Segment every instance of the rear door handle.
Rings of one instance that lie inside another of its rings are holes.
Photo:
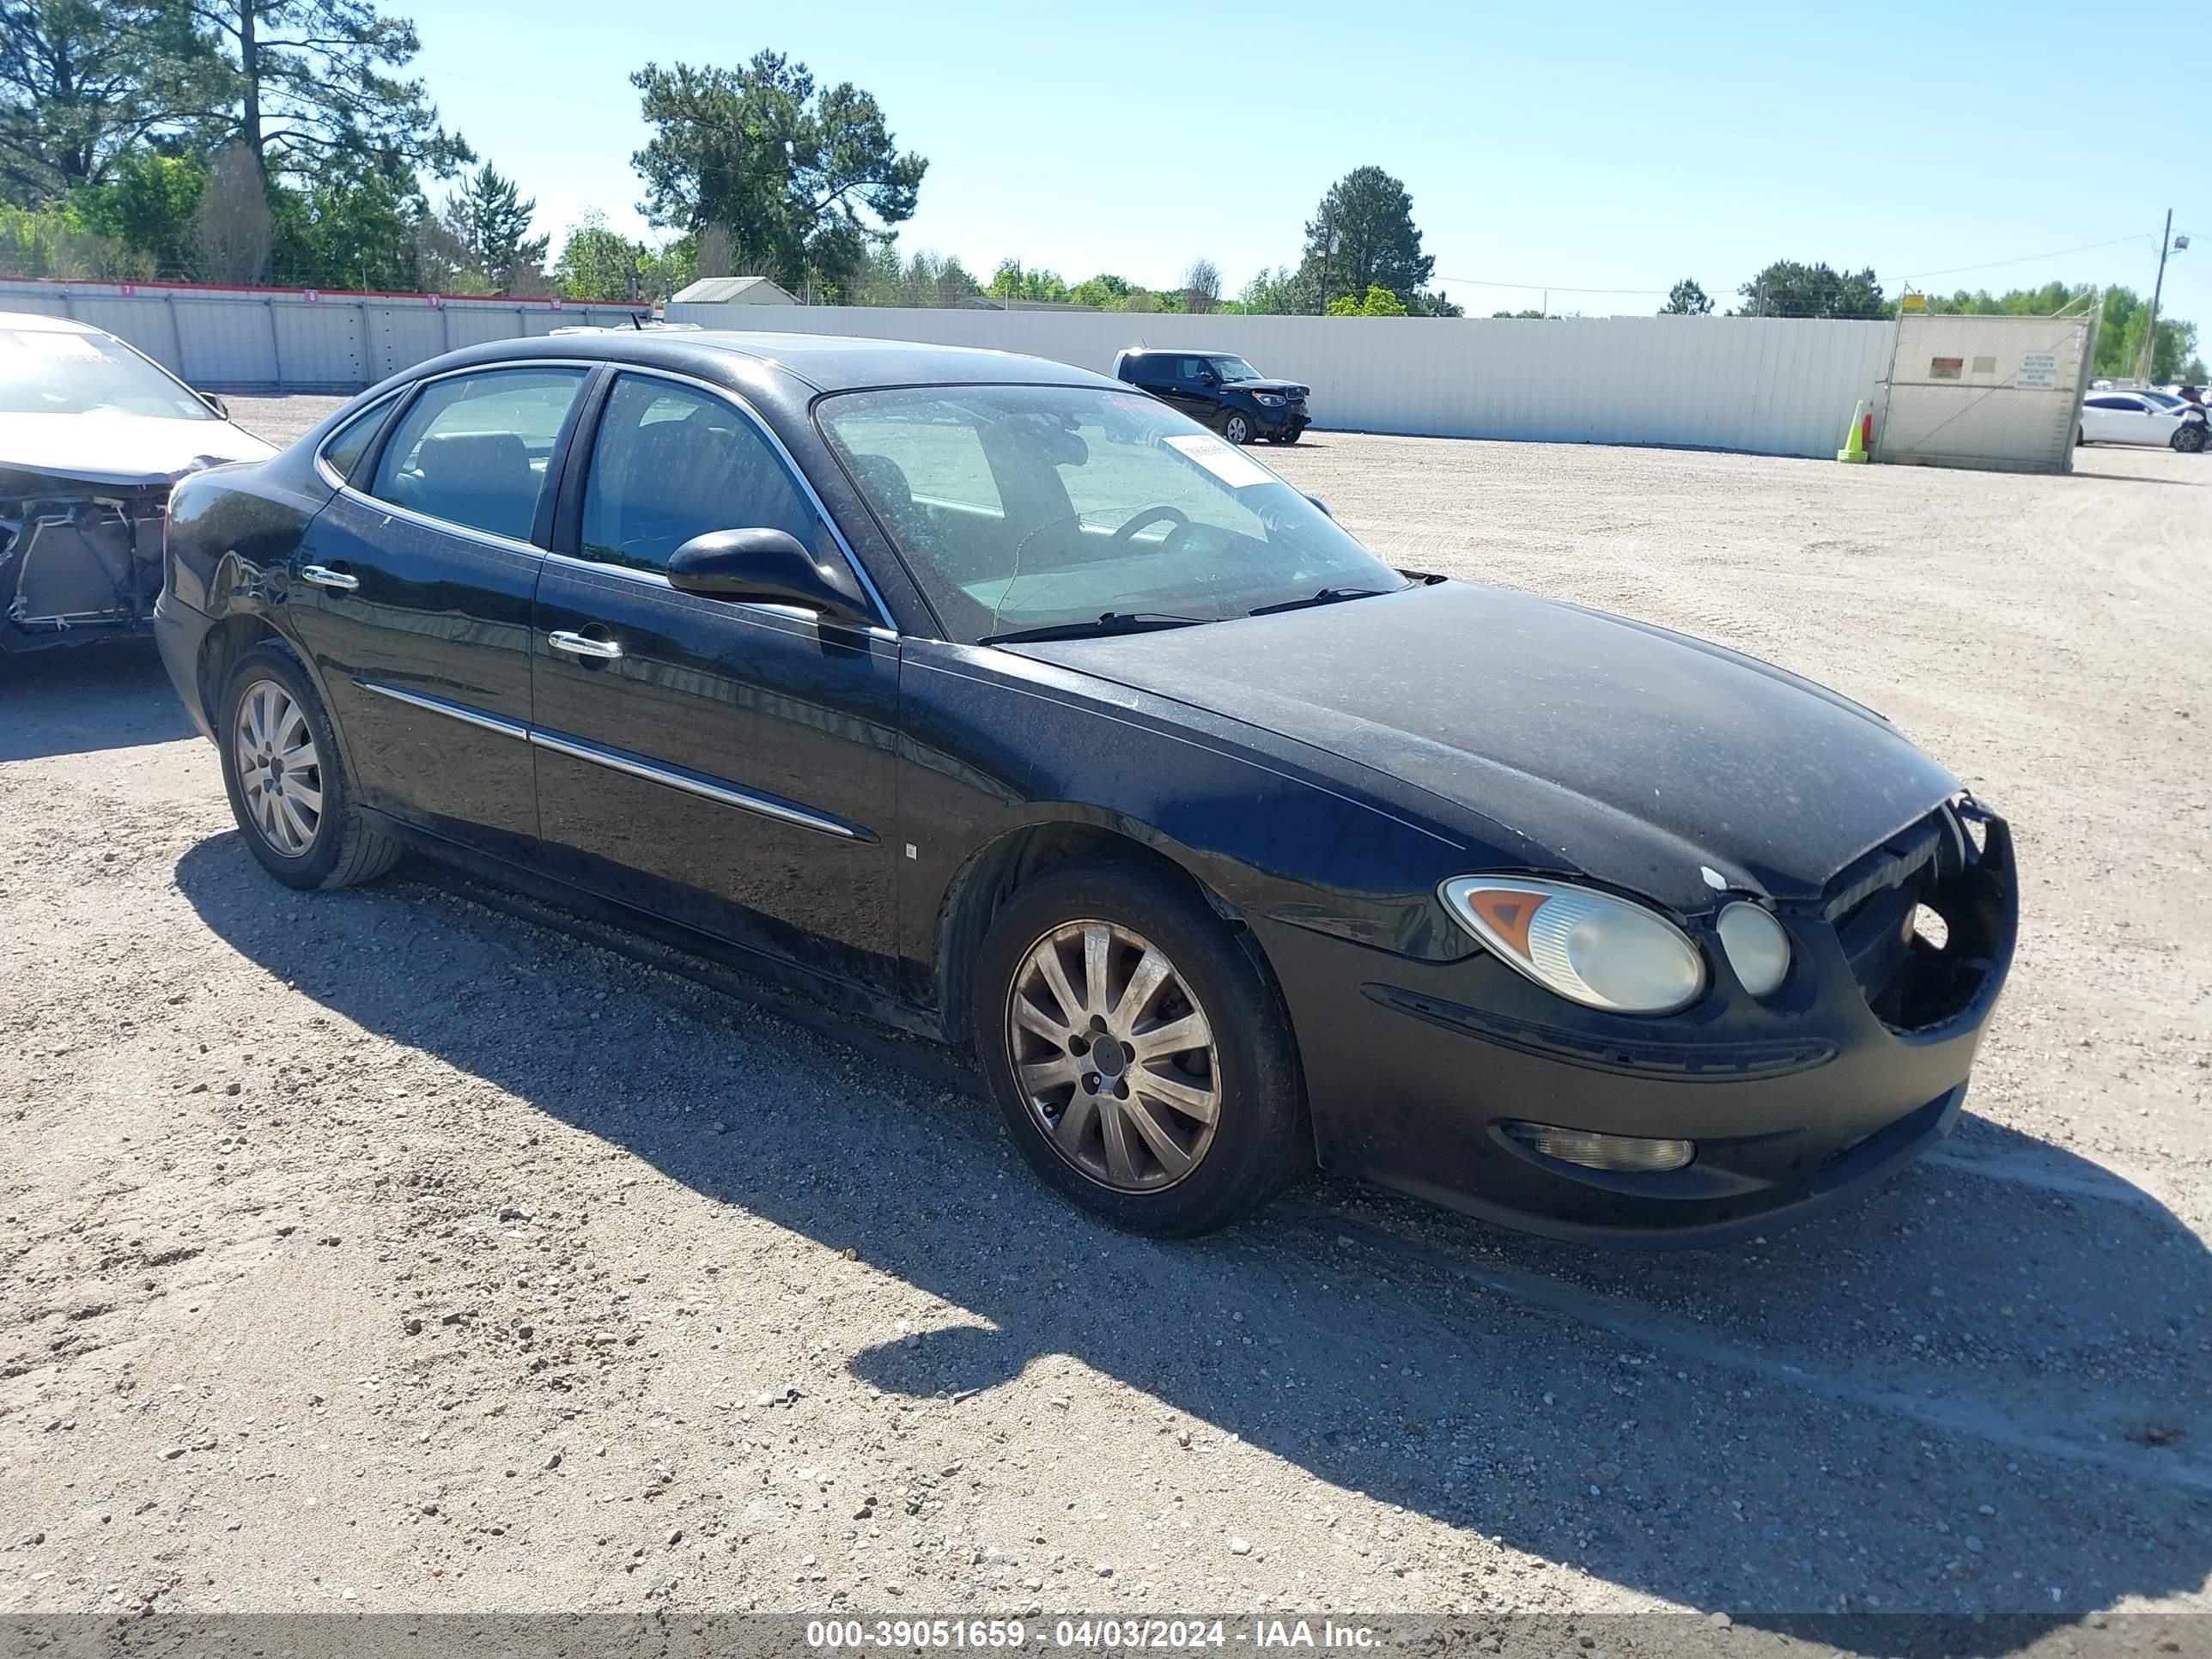
[[[360,584],[358,577],[318,565],[307,565],[300,571],[301,578],[305,581],[321,587],[343,592],[356,591]]]
[[[605,660],[618,659],[623,656],[623,647],[616,641],[597,640],[573,631],[556,630],[548,634],[548,642],[552,649],[580,657]]]

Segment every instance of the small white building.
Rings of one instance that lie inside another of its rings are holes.
[[[702,277],[673,295],[671,304],[759,305],[794,305],[798,299],[767,276]]]

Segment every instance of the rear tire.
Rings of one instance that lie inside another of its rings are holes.
[[[1252,441],[1254,428],[1251,417],[1243,411],[1232,410],[1224,413],[1220,419],[1219,430],[1222,436],[1232,445],[1243,446]]]
[[[1225,1226],[1255,1210],[1311,1165],[1302,1078],[1286,1014],[1249,945],[1171,875],[1137,862],[1108,861],[1055,866],[1017,890],[993,921],[974,962],[971,998],[977,1058],[1012,1139],[1039,1177],[1079,1206],[1127,1231],[1164,1237],[1193,1237]]]
[[[352,800],[349,779],[334,730],[307,670],[289,645],[270,639],[251,647],[234,664],[217,703],[216,738],[229,804],[249,849],[269,873],[288,886],[304,890],[336,889],[373,879],[389,870],[403,852],[399,843],[368,826]]]

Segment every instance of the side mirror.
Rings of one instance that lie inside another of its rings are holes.
[[[708,532],[686,541],[671,556],[665,575],[677,591],[734,601],[781,605],[816,611],[825,622],[862,623],[872,620],[845,572],[825,569],[790,533],[772,528],[744,528]]]
[[[230,419],[230,410],[226,400],[219,395],[207,392],[196,393],[210,410],[219,417],[227,421]]]
[[[1306,499],[1326,516],[1333,519],[1333,515],[1326,501],[1318,495],[1307,492]]]

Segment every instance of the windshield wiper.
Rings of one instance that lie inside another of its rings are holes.
[[[1375,597],[1391,591],[1365,587],[1346,586],[1343,587],[1325,587],[1305,598],[1274,603],[1254,609],[1247,614],[1256,617],[1368,597]]]
[[[1205,623],[1219,619],[1158,612],[1108,612],[1092,620],[1072,622],[1019,629],[987,636],[976,641],[982,645],[1054,641],[1149,631]]]

